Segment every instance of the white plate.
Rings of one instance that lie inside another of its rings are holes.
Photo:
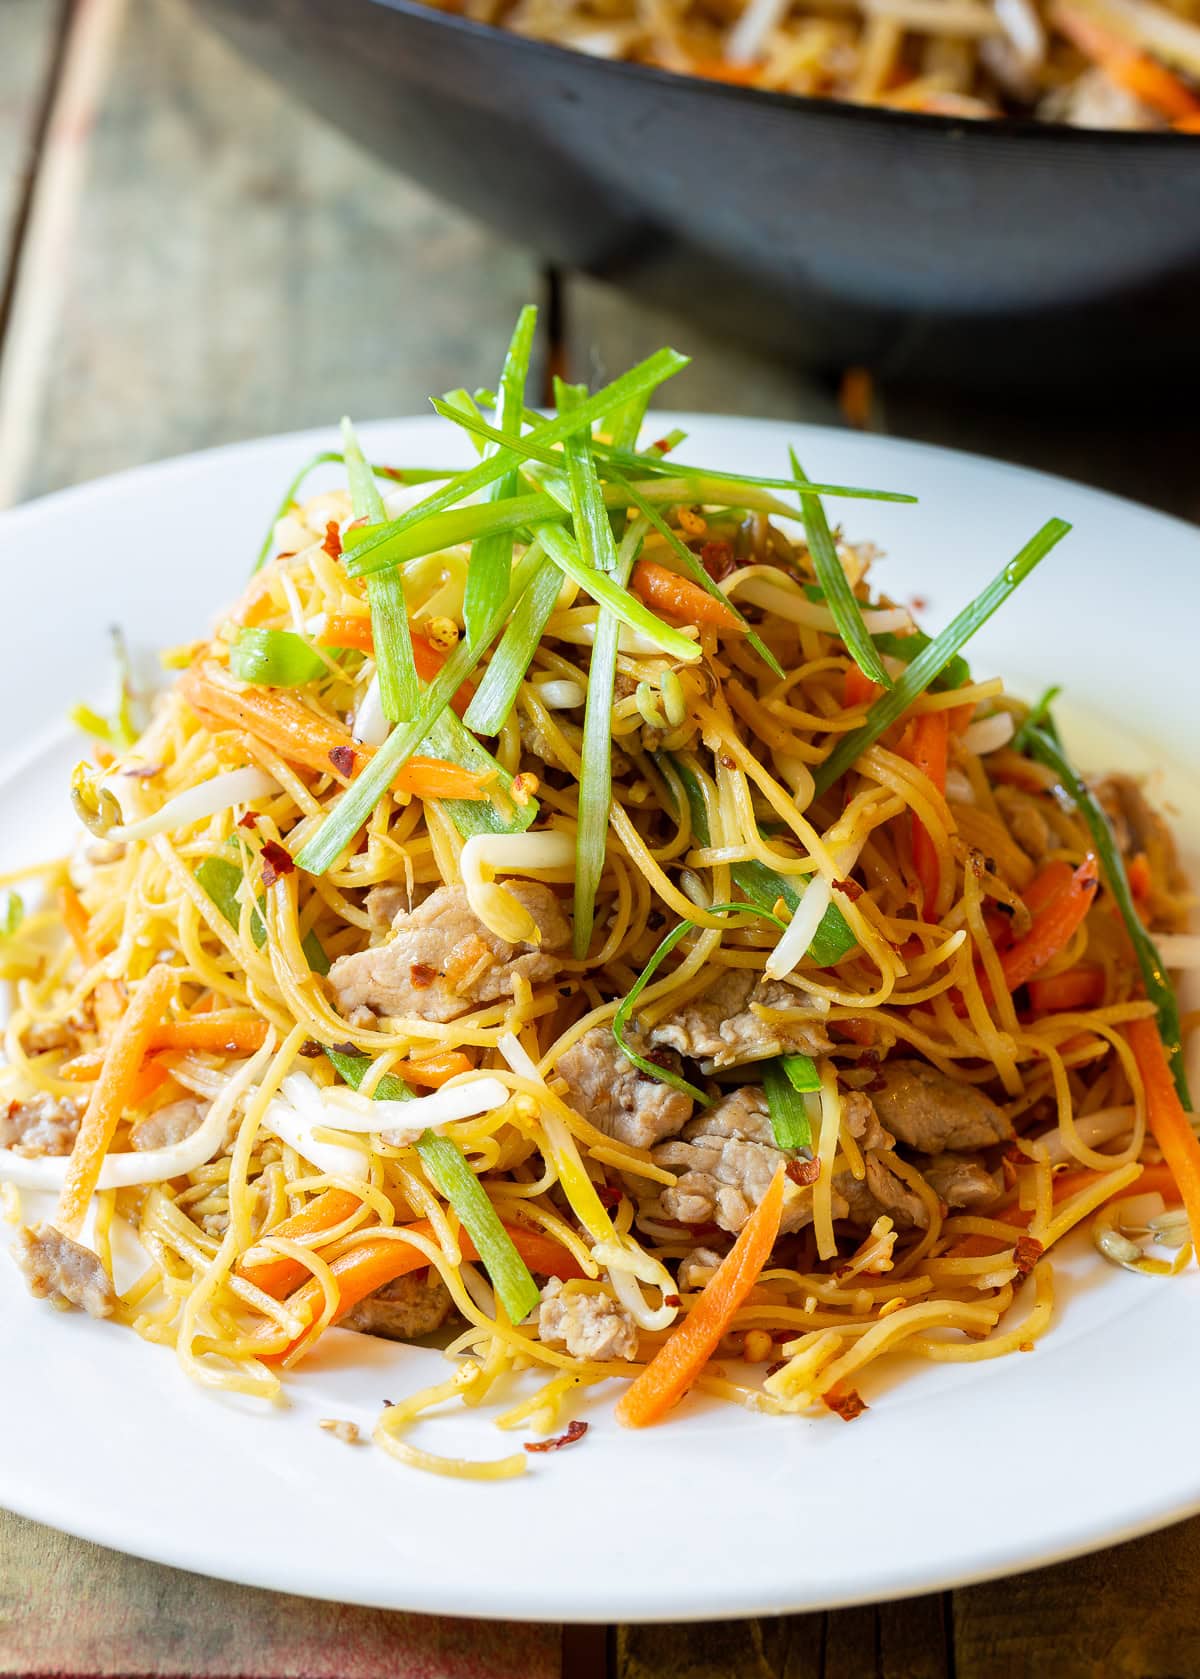
[[[955,1368],[922,1365],[866,1392],[873,1405],[860,1421],[763,1418],[693,1398],[668,1425],[638,1434],[618,1429],[605,1393],[584,1410],[593,1427],[582,1445],[532,1461],[527,1477],[489,1486],[409,1472],[372,1449],[348,1449],[315,1426],[321,1416],[353,1417],[368,1430],[382,1402],[429,1381],[440,1355],[335,1331],[288,1387],[289,1403],[272,1411],[190,1385],[171,1355],[120,1329],[33,1303],[8,1262],[0,1263],[3,1363],[0,1501],[24,1514],[146,1557],[250,1584],[391,1608],[559,1620],[713,1617],[815,1608],[922,1591],[1044,1562],[1123,1538],[1200,1509],[1193,1398],[1200,1378],[1200,1274],[1160,1283],[1108,1269],[1081,1247],[1071,1261],[1055,1328],[1032,1355]],[[784,470],[788,440],[818,478],[914,491],[920,507],[829,501],[830,515],[889,551],[876,576],[898,598],[923,597],[929,622],[940,625],[1053,513],[1075,521],[1074,532],[970,647],[973,666],[1031,694],[1053,680],[1067,687],[1075,747],[1086,765],[1155,770],[1158,795],[1174,803],[1193,878],[1200,878],[1200,746],[1195,729],[1200,537],[1191,527],[1076,485],[948,451],[812,428],[686,416],[688,459],[761,472]],[[140,648],[192,639],[237,592],[283,484],[326,435],[312,433],[230,448],[137,471],[19,509],[0,520],[9,628],[1,673],[6,761],[0,763],[0,868],[52,852],[71,834],[64,785],[72,746],[56,719],[76,696],[104,697],[107,623],[119,619]],[[459,459],[439,421],[413,420],[365,428],[374,458],[412,465]],[[486,1421],[458,1412],[421,1428],[432,1448],[498,1456],[513,1445]]]

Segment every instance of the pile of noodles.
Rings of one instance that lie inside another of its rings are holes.
[[[172,1347],[189,1376],[215,1387],[272,1399],[338,1307],[331,1262],[360,1244],[388,1239],[416,1246],[444,1280],[464,1325],[448,1348],[455,1375],[388,1410],[376,1437],[398,1456],[453,1473],[501,1476],[525,1467],[522,1453],[482,1465],[432,1458],[401,1437],[420,1410],[456,1393],[473,1405],[501,1398],[514,1371],[540,1373],[537,1392],[498,1420],[553,1431],[580,1387],[637,1373],[696,1303],[697,1291],[675,1293],[674,1265],[696,1242],[689,1230],[640,1210],[629,1184],[652,1191],[674,1177],[645,1152],[612,1140],[564,1102],[555,1063],[589,1027],[608,1024],[667,930],[683,918],[695,925],[639,999],[644,1027],[705,990],[728,967],[763,969],[780,936],[770,923],[708,912],[737,895],[730,868],[752,859],[837,901],[857,944],[833,969],[801,959],[789,976],[801,1009],[828,1029],[842,1070],[905,1052],[997,1093],[1018,1134],[1035,1119],[1038,1140],[1009,1147],[1005,1206],[1023,1217],[950,1215],[912,1164],[894,1164],[928,1211],[925,1230],[835,1231],[828,1187],[836,1171],[863,1172],[829,1062],[820,1094],[814,1221],[757,1280],[698,1387],[771,1414],[835,1405],[893,1350],[935,1361],[979,1361],[1033,1345],[1052,1320],[1053,1267],[1041,1261],[1018,1322],[1004,1318],[1030,1265],[1155,1160],[1137,1066],[1120,1028],[1151,1014],[1119,924],[1101,898],[1047,974],[1087,962],[1104,973],[1097,1006],[1031,1017],[1001,982],[990,927],[1016,914],[1034,866],[1009,829],[1003,787],[1045,822],[1050,856],[1077,866],[1092,848],[1080,815],[1053,794],[1056,776],[1011,749],[1025,707],[992,678],[921,695],[908,718],[951,707],[962,717],[944,796],[904,754],[899,724],[819,797],[812,770],[864,713],[843,703],[849,660],[826,607],[812,601],[810,554],[763,517],[680,506],[667,516],[684,540],[724,543],[726,595],[746,610],[787,675],[780,681],[742,639],[699,628],[703,661],[682,666],[626,633],[612,714],[613,805],[588,957],[562,956],[558,977],[448,1022],[343,1019],[308,956],[313,935],[330,961],[369,943],[363,890],[388,881],[416,890],[459,880],[463,840],[438,800],[386,794],[347,853],[323,876],[269,866],[283,844],[293,856],[340,793],[345,777],[295,765],[254,732],[200,712],[185,695],[196,671],[228,684],[229,645],[241,625],[315,634],[329,617],[367,614],[364,586],[337,559],[350,501],[336,492],[294,507],[276,528],[275,553],[210,639],[166,656],[186,677],[160,700],[141,739],[95,771],[120,807],[116,838],[83,841],[69,860],[40,869],[49,892],[2,947],[14,989],[0,1102],[59,1095],[86,1102],[111,1022],[130,986],[166,958],[179,978],[177,1020],[225,1023],[234,1049],[161,1049],[160,1081],[120,1123],[95,1202],[93,1245],[108,1267],[118,1226],[134,1234],[147,1259],[115,1313],[138,1336]],[[319,1044],[371,1058],[360,1099],[391,1072],[458,1051],[470,1064],[444,1091],[487,1079],[503,1088],[489,1111],[444,1123],[507,1225],[542,1233],[572,1255],[584,1279],[566,1285],[622,1301],[639,1328],[637,1362],[585,1362],[539,1340],[535,1320],[508,1322],[481,1268],[462,1257],[457,1216],[409,1142],[344,1129],[288,1099],[297,1071],[322,1090],[339,1082]],[[573,870],[549,837],[575,835],[582,716],[597,609],[567,581],[493,750],[541,801],[535,830],[512,838],[502,873],[525,872],[566,888]],[[130,1139],[149,1114],[189,1091],[220,1110],[202,1161],[140,1182]],[[447,647],[461,630],[466,549],[411,564],[404,581],[413,626]],[[345,728],[363,712],[374,674],[369,654],[335,656],[301,694],[313,717]],[[319,1289],[315,1321],[248,1279],[247,1258],[293,1260]],[[332,1188],[349,1193],[355,1210],[309,1240],[270,1233]],[[13,1223],[26,1186],[55,1188],[64,1162],[8,1157],[0,1171]],[[235,864],[248,883],[231,922],[196,880],[212,859]],[[937,851],[938,897],[919,914],[911,835],[916,817]],[[1180,929],[1184,908],[1163,869],[1149,883],[1157,925]],[[911,615],[883,600],[867,610],[869,629],[905,634]],[[699,842],[675,764],[702,790],[710,834]],[[748,1331],[766,1331],[775,1351],[765,1369],[737,1361]],[[840,557],[863,603],[870,550],[839,545]],[[219,807],[190,815],[186,799],[220,784]],[[1054,1188],[1069,1167],[1084,1186],[1064,1199]],[[269,1027],[251,1054],[238,1028]],[[653,531],[644,552],[670,557]]]
[[[643,63],[674,72],[807,97],[826,97],[952,117],[983,118],[1016,115],[1092,128],[1200,130],[1200,8],[1195,0],[430,0],[448,10],[596,56]]]

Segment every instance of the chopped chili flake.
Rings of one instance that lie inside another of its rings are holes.
[[[528,1453],[539,1453],[554,1451],[570,1445],[582,1439],[588,1430],[589,1425],[586,1421],[574,1420],[569,1422],[565,1431],[562,1435],[542,1441],[526,1442],[524,1448]]]
[[[268,840],[263,845],[261,854],[263,863],[262,877],[264,886],[273,886],[277,880],[293,872],[295,867],[293,857],[276,841]]]
[[[329,1046],[334,1053],[344,1055],[349,1055],[353,1056],[359,1053],[357,1046],[347,1041]]]
[[[1014,1248],[1013,1259],[1019,1277],[1023,1279],[1028,1276],[1044,1253],[1043,1244],[1035,1238],[1025,1235],[1019,1238]]]
[[[824,1395],[823,1399],[826,1406],[845,1421],[852,1421],[868,1408],[866,1403],[856,1389],[843,1393],[831,1392]]]
[[[714,539],[704,542],[700,552],[700,560],[705,570],[713,581],[719,583],[735,569],[737,563],[732,545],[727,539]]]
[[[410,977],[413,987],[418,990],[429,988],[438,977],[437,969],[427,964],[418,962],[410,965]]]
[[[620,1191],[608,1184],[597,1184],[596,1189],[597,1197],[606,1210],[611,1211],[619,1206],[622,1198]]]
[[[251,811],[246,811],[239,820],[237,826],[243,828],[252,830],[256,827],[259,819],[257,814]]]
[[[325,535],[321,546],[331,559],[338,560],[342,553],[342,544],[337,520],[329,520],[326,525]]]
[[[338,745],[330,750],[328,756],[335,769],[343,775],[349,777],[353,773],[356,757],[355,749],[348,745]]]
[[[663,1299],[663,1303],[672,1308],[677,1308],[681,1306],[681,1297],[677,1294],[672,1293],[664,1295]]]
[[[778,1359],[768,1365],[764,1373],[764,1379],[770,1378],[786,1367],[789,1361],[788,1359]]]
[[[671,439],[664,437],[656,441],[650,445],[651,449],[663,454],[668,453],[672,447]]]
[[[864,888],[851,878],[835,880],[832,888],[849,898],[851,902],[857,901],[863,894]]]
[[[820,1162],[815,1159],[802,1160],[792,1159],[787,1163],[785,1170],[787,1177],[793,1182],[801,1186],[809,1185],[816,1182],[820,1174]]]
[[[318,1043],[312,1040],[308,1040],[305,1044],[301,1046],[299,1053],[302,1057],[313,1059],[321,1056],[324,1052],[323,1047]]]
[[[722,754],[719,761],[724,768],[728,770],[732,770],[736,768],[736,761],[730,754]]]

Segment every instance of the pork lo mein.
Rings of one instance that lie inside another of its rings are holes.
[[[596,394],[559,381],[551,418],[523,407],[535,312],[520,318],[496,394],[455,392],[434,407],[479,447],[469,471],[371,467],[344,426],[345,488],[307,497],[293,484],[246,589],[212,636],[162,656],[177,677],[144,719],[127,684],[115,717],[79,714],[96,747],[70,789],[85,831],[42,897],[11,875],[0,955],[13,992],[0,1094],[0,1169],[17,1260],[32,1290],[168,1345],[196,1381],[272,1400],[334,1325],[404,1342],[440,1335],[448,1377],[384,1410],[374,1438],[398,1459],[445,1472],[499,1478],[525,1470],[525,1449],[478,1464],[432,1456],[407,1436],[419,1413],[448,1399],[491,1403],[532,1450],[580,1439],[580,1391],[618,1377],[621,1423],[654,1424],[692,1388],[766,1413],[859,1414],[874,1365],[898,1350],[937,1362],[986,1360],[1034,1346],[1053,1321],[1055,1245],[1083,1224],[1110,1262],[1157,1275],[1186,1265],[1200,1218],[1200,1169],[1169,969],[1198,959],[1170,833],[1132,779],[1083,780],[1063,752],[1047,699],[1031,708],[965,662],[966,642],[1067,532],[1052,519],[935,638],[871,583],[872,552],[830,528],[828,506],[891,494],[812,482],[794,456],[782,479],[683,465],[678,433],[639,447],[648,396],[685,362],[664,349]],[[112,1269],[117,1231],[140,1246],[141,1273],[119,1290]],[[58,1196],[40,1223],[30,1209],[36,1190]]]

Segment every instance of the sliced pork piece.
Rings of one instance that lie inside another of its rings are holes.
[[[428,1271],[410,1273],[395,1279],[359,1303],[337,1321],[339,1326],[397,1341],[411,1341],[434,1333],[444,1324],[452,1308],[452,1297],[437,1271],[431,1267]]]
[[[139,1151],[154,1150],[173,1146],[189,1137],[202,1124],[206,1114],[206,1107],[196,1099],[188,1097],[167,1104],[150,1115],[133,1128],[130,1140],[132,1148]]]
[[[997,1105],[976,1087],[943,1074],[928,1063],[912,1060],[888,1060],[881,1065],[870,1094],[881,1121],[900,1141],[925,1154],[935,1155],[947,1150],[979,1149],[1010,1138],[1013,1128]]]
[[[633,1147],[648,1148],[663,1139],[677,1135],[693,1113],[693,1098],[643,1074],[626,1058],[615,1042],[611,1027],[604,1025],[590,1029],[557,1061],[557,1072],[567,1083],[566,1102],[608,1136]]]
[[[405,885],[387,883],[375,886],[366,893],[364,908],[373,925],[384,931],[390,930],[397,916],[408,911],[410,907],[409,893]]]
[[[948,1208],[973,1211],[987,1207],[999,1197],[1003,1190],[1003,1177],[999,1170],[991,1171],[979,1156],[948,1152],[917,1162],[923,1177]]]
[[[82,1309],[92,1317],[104,1318],[112,1315],[117,1303],[114,1288],[97,1255],[49,1225],[44,1224],[33,1228],[24,1227],[18,1233],[11,1252],[36,1299],[52,1298]]]
[[[895,1139],[881,1124],[874,1105],[868,1096],[860,1090],[844,1088],[841,1093],[843,1123],[862,1151],[893,1148]]]
[[[30,1157],[69,1155],[73,1147],[81,1118],[81,1106],[72,1099],[56,1097],[43,1093],[26,1100],[12,1102],[0,1111],[0,1146]]]
[[[856,1225],[869,1229],[882,1213],[890,1216],[898,1229],[926,1228],[929,1221],[927,1208],[921,1199],[894,1170],[886,1151],[871,1151],[864,1156],[865,1178],[859,1181],[849,1172],[838,1173],[833,1180],[835,1199],[840,1195],[846,1208],[844,1216]]]
[[[713,1223],[734,1234],[740,1231],[767,1190],[784,1155],[774,1144],[766,1101],[761,1086],[740,1087],[688,1123],[678,1139],[661,1144],[652,1151],[655,1163],[681,1172],[674,1186],[663,1189],[660,1199],[663,1214],[681,1223],[694,1225]],[[812,1188],[787,1183],[780,1232],[792,1232],[812,1223]],[[834,1192],[834,1217],[845,1216],[845,1202]]]
[[[659,1022],[648,1034],[652,1045],[670,1048],[705,1065],[707,1069],[732,1066],[790,1052],[816,1056],[828,1053],[833,1047],[820,1017],[813,1013],[783,1021],[767,1019],[758,1009],[805,1011],[807,1006],[804,994],[783,983],[762,980],[752,969],[728,969],[709,986],[708,990]]]
[[[448,1022],[475,1006],[512,996],[514,978],[520,974],[532,984],[552,979],[560,967],[555,953],[568,942],[571,930],[554,894],[544,884],[510,880],[505,887],[526,908],[541,932],[541,945],[507,943],[486,927],[471,912],[464,887],[441,887],[410,912],[398,911],[393,917],[391,937],[383,944],[337,959],[328,977],[341,1012],[347,1017],[362,1007],[383,1016],[413,1016],[433,1022]]]
[[[677,1286],[682,1291],[699,1291],[703,1288],[722,1261],[723,1255],[710,1247],[699,1246],[689,1251],[679,1263],[677,1270]]]
[[[551,1279],[544,1288],[538,1314],[538,1335],[544,1343],[562,1343],[571,1356],[595,1361],[632,1360],[637,1358],[638,1340],[636,1327],[627,1310],[605,1294],[589,1292],[564,1292],[560,1279]]]

